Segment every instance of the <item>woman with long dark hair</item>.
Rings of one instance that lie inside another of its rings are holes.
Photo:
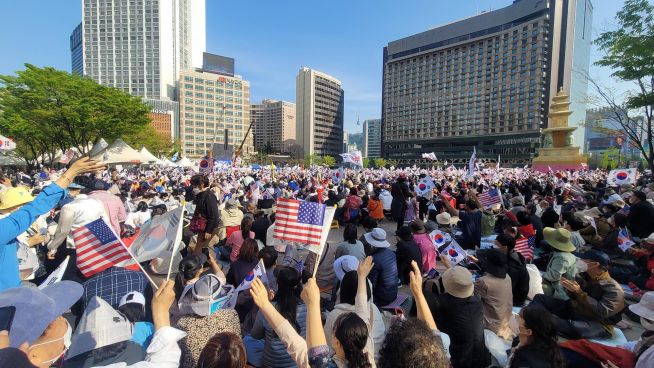
[[[196,247],[198,252],[200,248],[208,246],[210,240],[213,236],[214,229],[218,226],[219,220],[218,202],[214,193],[209,190],[210,186],[210,181],[208,177],[201,174],[193,176],[190,181],[190,185],[194,196],[195,211],[190,225],[200,224],[196,230],[198,235]]]
[[[197,281],[204,272],[209,270],[221,279],[225,280],[225,277],[220,266],[216,261],[212,250],[208,250],[209,257],[206,257],[204,253],[188,255],[180,261],[178,268],[178,272],[176,276],[174,288],[177,301],[180,298],[184,289],[187,285],[191,285]],[[209,264],[209,268],[204,268],[205,264]]]
[[[239,253],[242,245],[245,239],[255,239],[255,233],[251,231],[253,220],[249,217],[244,217],[241,222],[240,231],[234,231],[229,237],[226,242],[226,247],[231,248],[230,257],[230,262],[235,262],[239,257]]]
[[[302,289],[300,273],[296,269],[289,267],[280,267],[276,269],[277,277],[278,289],[272,300],[273,305],[277,312],[291,325],[295,332],[304,337],[306,333],[306,306],[301,302],[300,295]],[[263,354],[261,361],[262,366],[275,368],[286,367],[295,367],[296,363],[288,353],[286,347],[277,335],[273,327],[269,322],[265,320],[264,316],[259,312],[250,334],[253,339],[264,339]]]
[[[566,366],[562,353],[557,342],[557,327],[549,311],[537,306],[527,306],[521,310],[517,318],[519,327],[518,342],[509,359],[509,368],[529,367],[536,368],[562,368]]]
[[[355,313],[353,312],[340,315],[334,324],[333,337],[333,346],[336,356],[347,363],[347,368],[368,368],[372,367],[365,349],[368,337],[368,328],[363,320]]]

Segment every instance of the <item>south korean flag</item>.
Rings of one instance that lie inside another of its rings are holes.
[[[332,170],[331,177],[332,184],[339,185],[343,179],[344,174],[343,172],[343,168],[341,167],[337,170]]]
[[[416,188],[416,192],[419,197],[424,197],[429,198],[432,194],[435,187],[435,185],[432,179],[428,176],[425,177],[420,179],[417,184]]]

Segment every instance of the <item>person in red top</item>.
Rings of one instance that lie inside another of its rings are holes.
[[[629,248],[629,252],[637,259],[637,263],[639,266],[640,271],[637,276],[636,274],[630,279],[629,286],[634,289],[642,293],[643,290],[647,290],[651,291],[654,290],[654,233],[645,238],[641,240],[640,248],[633,247]]]
[[[519,225],[518,228],[518,232],[523,236],[528,238],[536,235],[535,230],[532,223],[528,212],[524,211],[521,211],[516,214],[516,218]]]

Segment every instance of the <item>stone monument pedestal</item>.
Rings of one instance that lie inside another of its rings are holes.
[[[568,117],[573,113],[568,109],[570,104],[568,96],[560,89],[558,93],[553,99],[549,114],[550,122],[550,127],[543,130],[543,134],[550,134],[552,138],[552,147],[544,147],[539,149],[538,156],[533,159],[532,164],[532,170],[543,172],[562,170],[578,170],[582,168],[582,164],[586,164],[588,160],[586,156],[580,154],[580,147],[572,146],[569,142],[571,133],[578,128],[568,126]]]

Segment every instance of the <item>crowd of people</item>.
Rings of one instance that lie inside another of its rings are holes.
[[[83,157],[66,169],[0,172],[0,366],[5,367],[426,367],[654,367],[654,181],[644,172],[634,183],[610,184],[605,170],[589,170],[537,172],[524,168],[486,168],[472,173],[456,168],[331,169],[319,167],[222,167],[206,174],[180,168],[107,167]],[[99,219],[106,224],[105,236],[116,235],[128,248],[146,225],[182,207],[185,219],[180,249],[137,264],[115,264],[91,275],[88,271],[88,239],[75,231]],[[276,209],[280,199],[293,199],[335,207],[333,222],[322,224],[330,240],[316,251],[309,246],[275,236],[276,220],[289,215]],[[629,328],[643,329],[641,338],[627,343],[622,331]]]

